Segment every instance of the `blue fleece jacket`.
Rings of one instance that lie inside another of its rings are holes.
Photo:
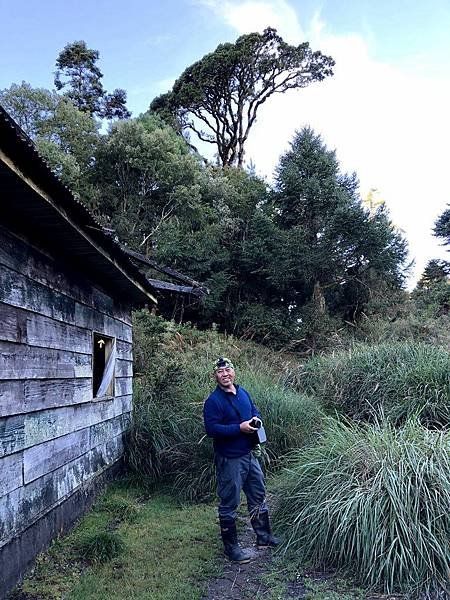
[[[225,391],[218,386],[207,399],[204,405],[204,422],[207,435],[213,438],[215,451],[228,458],[237,458],[249,453],[253,446],[253,435],[240,432],[240,423],[249,420],[255,416],[261,417],[247,391],[236,384],[236,395]]]

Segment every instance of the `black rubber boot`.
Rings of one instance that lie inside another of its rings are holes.
[[[237,533],[235,519],[228,519],[220,518],[220,524],[221,534],[224,545],[224,551],[229,560],[241,564],[249,563],[253,557],[249,551],[241,549],[237,540]]]
[[[256,514],[251,519],[251,523],[257,537],[257,541],[256,543],[258,548],[263,549],[269,547],[275,547],[280,544],[280,540],[272,534],[268,512],[264,511]]]

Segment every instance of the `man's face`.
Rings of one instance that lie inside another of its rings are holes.
[[[218,383],[221,387],[228,388],[232,386],[234,382],[235,376],[235,372],[233,368],[228,366],[218,368],[215,372],[215,376]]]

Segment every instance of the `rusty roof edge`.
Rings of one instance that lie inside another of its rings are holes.
[[[6,136],[1,136],[2,145],[6,141],[5,145],[11,150],[14,160],[19,159],[20,170],[31,180],[37,177],[44,190],[53,200],[52,205],[54,209],[59,210],[55,204],[59,203],[63,213],[59,212],[73,226],[77,225],[83,229],[84,237],[96,250],[100,251],[94,242],[100,245],[106,253],[106,258],[128,278],[143,293],[153,302],[158,303],[154,295],[155,289],[144,275],[133,263],[130,258],[122,249],[119,243],[104,232],[101,225],[83,202],[74,197],[73,193],[65,186],[38,152],[30,137],[29,137],[0,104],[0,128],[5,130]],[[32,161],[28,166],[25,162],[25,158]],[[120,263],[121,270],[113,257]],[[58,201],[53,197],[58,194]],[[109,252],[114,256],[108,256]]]

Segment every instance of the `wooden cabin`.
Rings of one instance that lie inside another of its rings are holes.
[[[89,506],[99,486],[117,471],[123,451],[123,436],[129,424],[132,405],[132,339],[131,308],[138,306],[154,306],[157,288],[142,273],[118,244],[105,233],[83,204],[75,199],[39,156],[30,140],[0,106],[0,598],[4,597],[34,560],[36,554],[47,546],[53,537],[71,526]]]

